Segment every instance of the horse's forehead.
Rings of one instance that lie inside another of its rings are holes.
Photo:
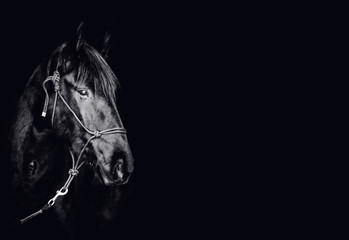
[[[67,74],[64,76],[64,77],[68,83],[74,84],[76,80],[75,79],[75,72],[71,72]]]
[[[65,81],[71,85],[73,86],[81,87],[79,86],[83,86],[85,87],[86,85],[84,81],[80,81],[77,86],[76,73],[76,71],[73,71],[65,75],[64,76]]]

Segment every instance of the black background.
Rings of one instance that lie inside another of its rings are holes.
[[[221,158],[221,150],[228,141],[215,137],[215,133],[221,131],[220,124],[228,118],[231,112],[236,111],[235,107],[225,108],[220,104],[216,104],[218,98],[226,102],[229,94],[221,84],[221,80],[230,76],[222,76],[221,71],[229,65],[232,57],[227,54],[228,49],[223,45],[231,31],[236,31],[236,27],[224,29],[227,20],[224,12],[217,12],[217,8],[208,4],[137,4],[122,5],[94,4],[74,5],[59,3],[34,6],[28,3],[10,6],[1,9],[8,14],[1,16],[1,76],[2,80],[1,109],[1,125],[6,128],[13,110],[31,74],[43,58],[48,56],[58,44],[71,38],[82,19],[86,22],[87,40],[97,47],[108,22],[112,22],[112,47],[109,54],[109,63],[121,83],[121,90],[118,97],[118,108],[128,133],[129,140],[135,160],[135,170],[133,178],[133,188],[126,207],[123,221],[119,222],[123,230],[119,235],[133,239],[137,236],[165,239],[172,237],[188,237],[209,236],[216,237],[221,234],[225,224],[233,225],[232,215],[227,214],[228,209],[222,207],[231,189],[235,191],[236,185],[223,188],[221,180],[224,162],[229,161],[229,156]],[[225,112],[222,121],[217,112],[222,108]],[[223,220],[227,215],[231,220]],[[216,92],[217,85],[221,92]],[[119,233],[112,233],[116,238]],[[6,179],[6,173],[1,176]]]
[[[126,239],[153,238],[157,239],[180,238],[204,238],[222,239],[229,234],[236,236],[274,236],[283,238],[308,225],[309,220],[303,213],[304,196],[295,193],[303,183],[298,169],[307,172],[304,162],[308,156],[297,152],[297,148],[306,149],[309,145],[308,138],[303,138],[302,127],[306,113],[311,107],[302,108],[304,93],[310,92],[305,83],[312,74],[303,74],[309,65],[313,41],[305,39],[313,24],[306,25],[302,18],[309,13],[302,6],[300,15],[291,7],[264,3],[226,6],[219,3],[171,3],[167,2],[114,4],[84,2],[83,4],[60,1],[54,4],[15,3],[1,8],[1,84],[0,104],[2,133],[7,127],[8,120],[32,72],[44,57],[48,56],[57,45],[73,36],[81,20],[86,20],[87,41],[98,47],[108,21],[113,22],[112,43],[108,61],[121,83],[121,90],[118,96],[118,108],[128,133],[129,141],[135,160],[135,170],[132,179],[132,189],[116,232],[110,231],[111,236]],[[7,171],[1,173],[1,182],[7,183]]]
[[[1,59],[0,120],[3,134],[15,105],[35,67],[60,43],[72,37],[82,19],[87,21],[91,41],[101,36],[109,19],[113,22],[113,44],[110,52],[109,63],[122,85],[118,98],[118,108],[128,133],[129,140],[135,159],[135,171],[133,177],[133,189],[120,224],[122,232],[110,232],[111,236],[132,239],[146,238],[167,239],[207,238],[222,239],[229,234],[236,236],[273,236],[277,239],[298,235],[322,233],[331,217],[323,220],[323,207],[331,204],[320,202],[325,194],[321,185],[319,198],[312,197],[319,178],[311,175],[322,156],[316,157],[316,153],[322,153],[328,140],[320,137],[327,122],[317,126],[318,120],[324,118],[323,105],[332,108],[335,104],[322,104],[321,97],[327,99],[328,89],[317,89],[319,85],[326,86],[334,71],[326,76],[326,84],[320,83],[328,61],[333,61],[334,57],[323,58],[339,43],[330,44],[329,38],[337,39],[333,33],[342,19],[332,24],[332,16],[327,13],[328,5],[251,2],[224,5],[219,2],[172,2],[116,3],[94,2],[74,3],[61,1],[36,5],[28,1],[27,3],[15,2],[0,8]],[[0,173],[2,183],[7,183],[7,170]],[[325,167],[333,157],[331,152],[324,162]],[[318,117],[312,117],[316,108],[321,109]],[[335,11],[335,19],[343,17]],[[320,175],[328,174],[325,169]]]

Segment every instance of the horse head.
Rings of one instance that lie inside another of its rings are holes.
[[[52,54],[47,65],[47,75],[51,76],[42,84],[46,94],[43,116],[51,120],[51,129],[57,137],[63,141],[71,153],[73,160],[84,163],[93,168],[101,181],[107,186],[126,184],[133,170],[133,157],[128,142],[125,130],[116,106],[116,93],[118,86],[118,81],[115,75],[105,60],[109,46],[104,46],[101,53],[87,43],[83,38],[80,25],[76,36],[72,41],[61,44]],[[107,34],[106,45],[110,42]]]

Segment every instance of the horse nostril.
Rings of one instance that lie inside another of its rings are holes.
[[[113,172],[113,176],[118,179],[122,179],[124,174],[123,173],[122,169],[123,167],[123,161],[122,159],[118,159],[115,164]]]

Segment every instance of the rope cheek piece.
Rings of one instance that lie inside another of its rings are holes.
[[[76,161],[74,156],[71,150],[69,150],[71,156],[72,162],[72,168],[68,172],[69,175],[64,185],[60,189],[56,191],[56,195],[47,202],[41,209],[26,217],[20,220],[21,225],[22,224],[31,219],[41,214],[46,210],[52,207],[55,203],[57,198],[65,195],[68,193],[68,189],[73,179],[78,175],[80,167],[86,162],[84,161],[80,163],[81,158],[86,148],[91,141],[104,135],[113,134],[127,134],[126,129],[122,128],[114,128],[108,129],[101,131],[96,130],[92,131],[85,126],[72,109],[63,97],[60,92],[60,73],[56,70],[53,75],[48,77],[43,83],[43,87],[46,96],[44,106],[41,117],[46,117],[48,108],[49,99],[49,95],[45,85],[48,81],[52,81],[54,85],[55,97],[54,96],[53,110],[51,120],[51,127],[53,124],[57,102],[58,96],[86,132],[92,135],[87,141],[82,148],[80,152]]]

